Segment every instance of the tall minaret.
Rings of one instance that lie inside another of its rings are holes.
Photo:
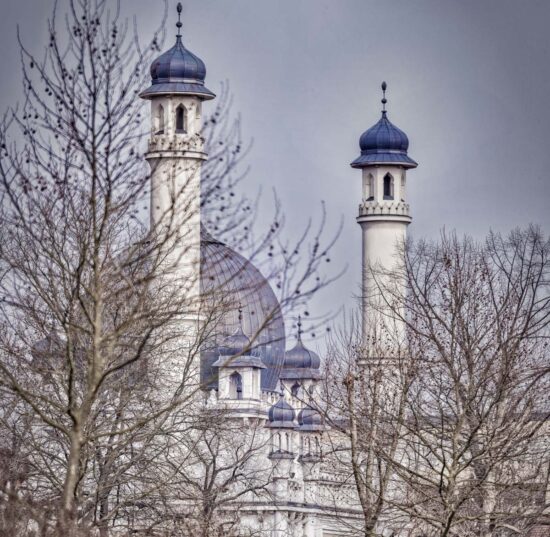
[[[202,122],[201,103],[216,96],[204,86],[206,71],[204,62],[184,47],[181,34],[181,18],[182,5],[178,2],[177,9],[178,15],[176,43],[173,47],[155,60],[151,66],[151,86],[141,93],[140,97],[151,101],[151,131],[148,150],[145,156],[151,168],[151,190],[150,213],[151,229],[154,233],[165,234],[171,251],[169,258],[177,268],[176,273],[191,296],[198,297],[200,269],[200,180],[202,163],[208,157],[204,151],[204,140],[201,134]]]
[[[381,297],[379,291],[380,287],[391,287],[400,294],[404,284],[386,277],[378,280],[380,272],[391,270],[399,264],[399,247],[405,240],[407,227],[412,221],[406,194],[406,170],[417,167],[417,163],[407,155],[409,142],[406,134],[389,121],[386,109],[386,95],[387,84],[383,81],[382,117],[376,124],[361,135],[360,140],[361,155],[351,163],[351,167],[362,169],[362,198],[357,219],[362,231],[362,326],[363,342],[368,349],[380,344],[384,345],[402,330],[394,324],[388,334],[388,326],[393,324],[384,314],[385,302],[389,297]]]

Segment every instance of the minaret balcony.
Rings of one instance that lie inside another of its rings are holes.
[[[411,219],[409,208],[409,204],[402,201],[387,200],[381,201],[372,200],[370,201],[365,201],[359,205],[359,211],[358,218],[362,219],[372,217],[378,219],[381,217],[386,217],[404,219],[410,221]]]
[[[202,153],[204,149],[204,138],[198,134],[191,135],[181,134],[172,135],[156,134],[151,137],[148,143],[148,153],[161,152],[198,152]]]

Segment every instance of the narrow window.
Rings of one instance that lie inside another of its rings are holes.
[[[401,177],[401,184],[400,193],[401,201],[405,201],[405,176],[404,173]]]
[[[163,107],[160,103],[157,109],[156,122],[156,134],[164,134],[164,124],[165,120],[164,113],[164,109]]]
[[[300,386],[300,385],[297,381],[291,388],[291,393],[293,397],[298,397]]]
[[[367,201],[370,201],[374,199],[374,178],[370,173],[368,177],[367,188]]]
[[[230,399],[242,399],[242,378],[240,374],[235,371],[230,377]]]
[[[176,133],[186,133],[187,112],[184,106],[181,103],[176,109]]]
[[[393,200],[394,198],[394,181],[392,176],[389,173],[384,176],[383,183],[383,198],[386,200]]]

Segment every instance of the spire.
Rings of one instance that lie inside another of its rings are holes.
[[[242,305],[240,302],[238,305],[238,327],[235,333],[235,334],[239,334],[244,335],[243,318],[243,310]]]
[[[181,20],[182,6],[181,2],[178,2],[177,7],[178,18],[178,22],[176,24],[178,30],[177,37],[177,38],[181,38],[181,31],[182,25]]]
[[[386,109],[386,102],[387,104],[386,94],[387,84],[384,80],[381,85],[381,88],[383,92],[383,97],[381,101],[382,105],[383,105],[382,114],[385,116],[387,112]]]
[[[298,342],[301,342],[302,328],[301,315],[298,315],[297,328],[298,326],[297,334],[297,338]]]

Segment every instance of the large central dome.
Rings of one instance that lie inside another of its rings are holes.
[[[279,376],[284,360],[285,346],[285,328],[279,303],[268,282],[254,265],[244,257],[211,236],[204,229],[201,234],[201,293],[204,298],[206,307],[216,315],[216,309],[220,314],[215,323],[215,333],[201,353],[201,381],[210,387],[217,386],[217,369],[211,366],[219,357],[219,348],[225,338],[238,330],[241,324],[245,334],[253,339],[252,353],[260,358],[266,367],[261,373],[261,389],[266,390],[276,390]],[[238,321],[240,309],[242,320]]]

